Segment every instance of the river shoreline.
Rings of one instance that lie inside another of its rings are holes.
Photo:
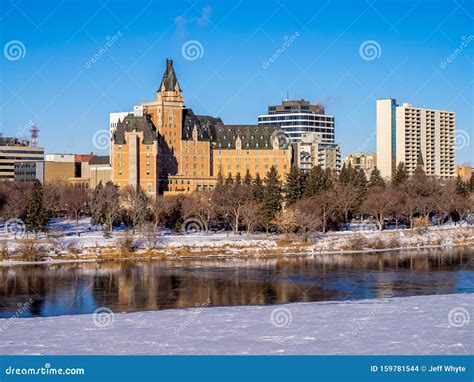
[[[247,254],[224,254],[208,255],[176,256],[164,258],[160,255],[154,256],[141,256],[138,252],[136,256],[127,256],[116,258],[102,258],[88,259],[84,258],[72,259],[55,259],[39,261],[16,261],[4,260],[0,261],[0,267],[5,267],[23,265],[52,265],[63,264],[86,263],[98,263],[112,261],[132,261],[155,260],[178,261],[191,260],[221,260],[244,259],[255,259],[291,257],[312,257],[322,255],[326,256],[337,255],[353,255],[358,254],[362,255],[366,254],[392,252],[419,251],[429,249],[447,249],[464,247],[469,248],[474,247],[474,242],[472,243],[467,243],[447,245],[430,245],[411,247],[384,248],[380,249],[371,248],[362,250],[345,250],[317,252],[291,252]],[[422,253],[417,254],[422,256]]]

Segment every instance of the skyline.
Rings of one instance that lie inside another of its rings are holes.
[[[0,132],[7,136],[19,134],[32,120],[40,129],[39,144],[49,152],[83,152],[108,153],[93,146],[92,138],[98,130],[108,130],[109,112],[131,111],[135,104],[152,100],[159,85],[165,58],[173,58],[187,106],[197,113],[221,117],[226,124],[257,124],[257,115],[266,113],[268,105],[278,103],[288,95],[290,99],[306,99],[312,102],[323,101],[327,113],[335,116],[335,135],[344,156],[351,151],[375,151],[375,99],[389,97],[418,106],[455,111],[457,129],[461,139],[457,152],[456,163],[473,162],[471,137],[473,122],[472,40],[472,0],[463,3],[430,1],[404,2],[394,5],[381,2],[326,1],[320,4],[267,1],[254,6],[247,1],[220,4],[216,2],[175,2],[173,9],[164,7],[166,2],[144,1],[129,4],[121,1],[102,2],[97,8],[91,1],[76,4],[49,0],[40,6],[30,1],[2,3],[2,66]],[[6,49],[12,41],[19,42],[20,56]]]

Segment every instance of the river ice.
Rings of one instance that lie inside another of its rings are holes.
[[[92,354],[363,354],[473,354],[474,335],[472,320],[474,316],[474,294],[456,294],[335,302],[299,303],[271,306],[205,307],[205,302],[196,308],[132,313],[114,313],[104,307],[96,314],[52,317],[0,319],[0,354],[49,354],[53,355]]]

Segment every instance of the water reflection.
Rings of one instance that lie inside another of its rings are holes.
[[[210,305],[272,304],[305,301],[323,301],[443,293],[474,292],[474,249],[451,249],[397,253],[341,255],[285,258],[207,261],[189,260],[181,262],[151,261],[62,264],[54,265],[26,265],[0,268],[0,317],[10,317],[25,301],[33,300],[24,316],[41,316],[88,313],[93,312],[97,307],[106,306],[116,312],[194,307],[210,300]]]

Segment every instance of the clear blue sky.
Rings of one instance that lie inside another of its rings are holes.
[[[60,1],[1,0],[1,98],[0,131],[5,135],[15,135],[27,129],[31,120],[40,128],[40,143],[49,152],[102,152],[93,147],[92,137],[96,131],[108,128],[108,112],[130,110],[136,103],[152,100],[161,79],[166,58],[172,58],[188,106],[197,113],[218,115],[227,123],[256,123],[258,114],[264,113],[269,104],[279,103],[289,90],[290,98],[303,98],[326,103],[327,112],[336,117],[336,138],[344,154],[362,149],[374,151],[375,99],[390,97],[416,105],[453,110],[457,112],[457,128],[470,140],[469,145],[461,142],[456,162],[474,162],[473,110],[474,40],[457,52],[465,38],[474,39],[473,21],[474,9],[473,0],[443,1],[328,1],[178,1],[136,0]],[[183,44],[191,40],[199,41],[203,55],[194,60],[185,59],[182,50]],[[360,46],[371,40],[365,58]],[[98,53],[108,40],[111,45],[104,53]],[[24,44],[15,52],[14,39]],[[94,64],[89,61],[96,53],[100,56]],[[442,64],[451,54],[455,55],[450,63]],[[375,57],[371,56],[370,44],[375,46]],[[277,58],[271,63],[267,62],[274,53]],[[285,37],[292,40],[285,48]]]

